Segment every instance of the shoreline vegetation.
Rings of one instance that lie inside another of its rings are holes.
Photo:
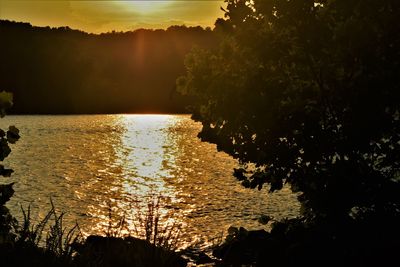
[[[295,1],[257,0],[228,0],[224,18],[217,19],[214,30],[221,38],[220,46],[214,50],[194,49],[185,59],[186,73],[177,80],[178,91],[194,98],[192,118],[202,123],[203,127],[199,134],[200,140],[216,144],[218,150],[225,152],[238,160],[242,167],[234,169],[234,175],[244,187],[255,190],[267,187],[271,193],[282,189],[284,184],[289,185],[293,192],[297,192],[301,208],[298,218],[274,222],[270,232],[251,232],[244,229],[232,229],[224,245],[215,252],[227,266],[253,265],[260,266],[383,266],[398,265],[399,261],[395,256],[400,244],[400,99],[400,41],[397,21],[400,14],[400,2],[393,0],[299,0]]]
[[[230,228],[224,240],[214,248],[212,257],[201,251],[174,251],[179,229],[163,242],[158,242],[160,218],[156,216],[157,202],[151,202],[144,218],[144,237],[118,237],[124,223],[112,224],[105,236],[90,236],[82,240],[77,227],[67,230],[62,225],[63,214],[52,209],[43,222],[32,227],[28,210],[24,212],[25,221],[19,225],[5,205],[13,194],[12,184],[0,185],[0,266],[15,266],[22,264],[33,266],[186,266],[190,257],[190,264],[213,264],[217,266],[358,266],[393,266],[399,264],[400,232],[400,41],[397,22],[400,15],[400,2],[396,0],[309,0],[287,1],[263,0],[228,0],[224,19],[218,19],[213,31],[196,28],[172,27],[165,31],[140,30],[134,33],[116,33],[94,36],[64,28],[33,28],[27,24],[0,23],[1,35],[10,30],[7,42],[0,42],[1,51],[10,51],[0,67],[5,74],[0,87],[13,88],[17,101],[16,112],[30,111],[41,112],[90,111],[100,107],[107,113],[117,106],[127,112],[133,103],[137,109],[154,110],[163,107],[156,99],[166,97],[165,92],[148,96],[140,95],[147,88],[164,88],[181,73],[173,88],[190,99],[192,118],[202,123],[201,140],[216,144],[218,149],[239,160],[241,166],[232,173],[245,188],[258,189],[268,186],[271,193],[289,184],[301,203],[301,214],[297,218],[274,221],[269,232],[262,230],[249,231],[243,228]],[[0,162],[11,153],[10,146],[19,139],[19,130],[11,125],[8,130],[0,130]],[[136,53],[132,66],[125,61],[126,40],[135,40],[138,35],[146,40],[145,59]],[[138,90],[129,92],[125,102],[113,102],[113,96],[125,97],[124,87],[118,81],[133,83],[142,74],[155,83],[139,82]],[[183,49],[171,49],[177,53],[170,53],[158,45],[178,45],[171,36],[180,37],[191,32]],[[11,93],[1,92],[0,108],[2,117],[13,104]],[[39,70],[22,68],[16,56],[20,53]],[[59,75],[51,71],[60,61],[68,68]],[[205,46],[190,50],[183,66],[180,61],[197,40]],[[169,73],[166,79],[152,79],[155,70]],[[13,171],[0,165],[0,176],[9,177]],[[176,58],[173,71],[168,72],[170,57]],[[28,40],[36,40],[30,44],[35,53],[23,48]],[[78,96],[67,88],[83,89]],[[156,50],[168,57],[153,57]],[[169,42],[154,42],[161,36]],[[49,91],[56,84],[64,94],[57,90]],[[272,219],[265,215],[263,222],[268,223]],[[112,70],[117,66],[121,67],[119,74]],[[44,233],[45,226],[52,218],[52,222]],[[45,234],[44,245],[39,242]],[[102,64],[110,60],[112,65]],[[93,91],[92,82],[97,85]]]
[[[152,196],[148,199],[147,208],[144,213],[135,214],[139,219],[139,225],[132,231],[126,229],[125,217],[114,218],[110,209],[108,229],[101,235],[90,235],[85,238],[81,232],[78,224],[69,229],[63,225],[64,212],[57,212],[52,202],[52,208],[41,221],[35,224],[31,221],[30,209],[25,210],[21,208],[24,218],[23,222],[19,223],[9,214],[10,226],[7,240],[2,239],[0,243],[0,253],[2,261],[2,266],[104,266],[180,266],[184,267],[189,262],[182,251],[178,252],[179,238],[179,228],[176,224],[168,225],[162,225],[162,217],[159,212],[161,197]],[[3,205],[3,214],[8,213]]]

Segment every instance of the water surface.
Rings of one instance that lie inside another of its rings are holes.
[[[201,124],[192,121],[188,115],[75,115],[73,116],[8,116],[0,120],[0,124],[3,129],[10,125],[15,125],[20,129],[21,139],[12,148],[12,152],[6,160],[5,165],[15,170],[10,180],[15,181],[15,195],[8,205],[17,218],[21,218],[20,205],[26,207],[31,204],[34,220],[42,218],[50,208],[50,196],[58,210],[66,212],[65,218],[67,226],[71,226],[77,221],[85,234],[104,234],[109,223],[110,210],[113,218],[125,215],[130,229],[136,226],[135,217],[149,194],[159,194],[165,197],[162,202],[161,212],[171,220],[179,223],[185,244],[194,243],[209,245],[212,239],[219,236],[230,226],[242,226],[252,229],[264,227],[257,221],[261,215],[266,214],[278,218],[297,216],[299,206],[294,196],[286,189],[270,195],[265,189],[258,191],[243,188],[232,175],[232,170],[238,163],[227,154],[216,151],[216,146],[199,140],[197,135],[201,128]]]

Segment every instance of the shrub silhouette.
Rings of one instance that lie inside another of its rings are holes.
[[[217,20],[215,29],[223,40],[219,48],[215,51],[196,49],[186,57],[186,75],[177,80],[178,91],[196,98],[196,103],[192,106],[193,118],[202,122],[203,128],[199,135],[202,140],[216,143],[218,148],[238,159],[243,166],[233,172],[245,187],[260,189],[267,184],[271,192],[281,189],[284,183],[288,183],[294,192],[298,192],[302,208],[300,223],[291,221],[279,225],[284,234],[297,228],[298,244],[308,244],[316,251],[325,245],[337,245],[332,255],[340,250],[339,241],[347,254],[365,254],[365,259],[375,254],[377,259],[386,259],[398,244],[400,215],[399,209],[400,137],[400,40],[396,27],[400,9],[398,1],[351,0],[291,1],[267,0],[228,0],[224,19]],[[346,246],[353,242],[355,246]]]
[[[16,235],[15,231],[17,223],[16,219],[11,215],[8,209],[5,205],[10,199],[14,195],[13,184],[15,183],[10,183],[8,184],[0,184],[0,245],[4,245],[11,244],[15,241]],[[10,126],[7,131],[0,129],[0,161],[3,161],[10,154],[11,150],[9,145],[15,143],[19,138],[19,130],[14,126]],[[13,103],[12,100],[12,94],[4,91],[0,92],[0,113],[1,117],[4,117],[6,109],[11,107]],[[13,171],[12,169],[8,169],[4,167],[4,165],[0,164],[0,176],[6,177],[10,177]]]

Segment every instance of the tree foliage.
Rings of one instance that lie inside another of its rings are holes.
[[[16,225],[16,221],[10,213],[8,209],[5,205],[10,199],[13,195],[14,191],[12,187],[14,183],[10,183],[8,184],[0,184],[0,245],[6,244],[13,241],[15,237],[13,231]],[[0,161],[2,161],[10,154],[11,150],[9,145],[15,143],[19,138],[19,130],[14,126],[10,126],[7,131],[0,129]],[[9,108],[13,105],[12,98],[12,94],[7,92],[2,91],[0,94],[0,113],[2,118],[5,113],[5,109]],[[10,177],[13,171],[12,169],[5,168],[4,165],[0,164],[0,176],[5,177]]]
[[[300,192],[303,216],[309,219],[335,219],[364,218],[371,214],[398,214],[399,207],[400,119],[400,41],[398,21],[400,14],[400,2],[393,0],[378,1],[374,0],[284,0],[228,0],[224,19],[217,19],[216,30],[224,39],[219,48],[213,51],[197,49],[186,57],[186,74],[176,81],[180,92],[196,97],[197,102],[192,107],[193,117],[202,122],[203,128],[199,135],[203,140],[216,143],[218,148],[239,159],[244,168],[235,170],[234,174],[246,187],[259,188],[268,183],[271,191],[280,190],[284,183],[289,183],[293,191]]]
[[[198,27],[172,26],[165,30],[140,29],[132,32],[113,32],[101,34],[91,34],[65,27],[56,28],[31,26],[27,23],[20,23],[0,20],[1,51],[0,70],[0,87],[10,89],[16,101],[11,111],[17,114],[24,114],[119,113],[147,112],[176,113],[184,112],[188,100],[175,92],[175,79],[184,72],[183,58],[186,53],[195,45],[205,48],[215,45],[215,37],[211,30]]]

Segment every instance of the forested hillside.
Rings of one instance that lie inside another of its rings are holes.
[[[184,72],[184,56],[194,45],[205,48],[214,46],[217,42],[211,30],[198,27],[172,26],[166,30],[140,30],[122,33],[116,32],[101,34],[91,34],[67,28],[34,27],[27,23],[19,23],[2,20],[0,24],[0,88],[14,93],[14,105],[12,113],[36,114],[103,113],[114,113],[153,112],[170,113],[185,112],[185,107],[189,100],[175,93],[175,79]]]

